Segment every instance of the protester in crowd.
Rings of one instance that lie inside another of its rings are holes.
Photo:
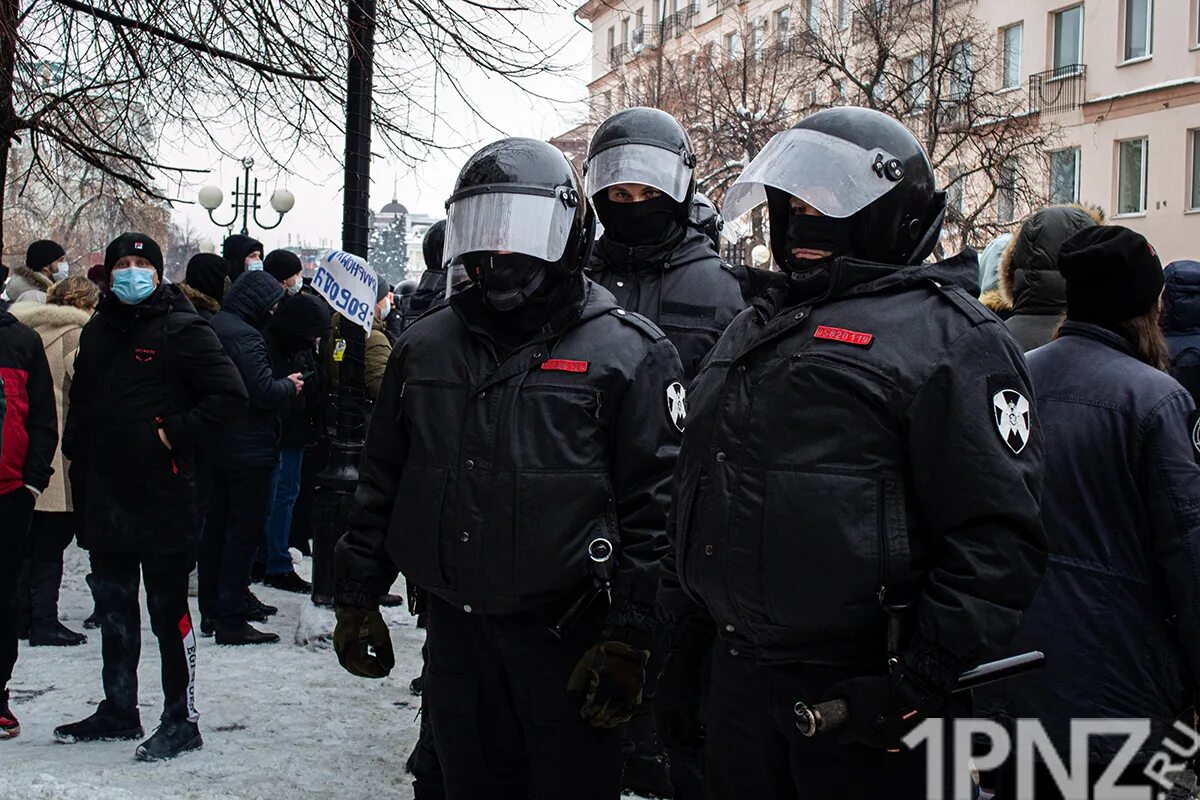
[[[1010,333],[1023,350],[1029,351],[1050,341],[1061,320],[1066,304],[1065,283],[1057,268],[1057,256],[1062,243],[1082,229],[1104,223],[1104,213],[1097,208],[1075,204],[1046,207],[1032,214],[1024,220],[1003,252],[998,269],[1000,290],[1012,309],[1011,316],[1005,321]]]
[[[1007,319],[1011,315],[1012,309],[1011,303],[999,286],[999,265],[1004,252],[1013,238],[1013,233],[1004,233],[990,241],[979,255],[980,302],[1003,319]]]
[[[80,521],[74,509],[68,478],[68,465],[59,446],[54,453],[53,474],[47,488],[38,498],[33,518],[30,546],[22,563],[18,580],[18,625],[31,646],[81,645],[87,641],[86,636],[69,629],[58,620],[58,601],[63,572],[63,552],[79,531]],[[86,277],[72,276],[56,283],[49,290],[45,303],[20,302],[9,309],[17,319],[37,332],[41,338],[53,382],[54,401],[57,411],[57,431],[61,432],[69,405],[67,401],[74,373],[75,360],[83,327],[91,318],[100,299],[100,292]]]
[[[65,251],[61,245],[51,240],[37,240],[28,247],[24,267],[15,267],[5,290],[11,302],[25,301],[42,302],[45,298],[45,294],[54,283],[68,277],[69,265],[65,257]]]
[[[6,286],[11,272],[7,266],[0,264],[0,311],[6,311],[10,303],[6,291]]]
[[[237,278],[223,298],[222,308],[209,322],[241,376],[250,398],[248,411],[212,437],[205,456],[211,470],[212,494],[199,554],[199,599],[202,634],[215,633],[217,644],[259,644],[279,641],[278,635],[254,629],[248,621],[264,621],[277,610],[260,602],[248,589],[252,563],[263,534],[269,504],[272,476],[278,460],[280,423],[279,411],[304,388],[299,372],[275,379],[262,329],[285,294],[278,281],[266,272],[252,271]]]
[[[1172,375],[1190,392],[1194,400],[1200,403],[1200,262],[1184,260],[1171,263],[1164,272],[1165,286],[1162,302],[1162,326],[1169,349]]]
[[[202,318],[209,322],[220,309],[220,305],[228,283],[228,264],[223,258],[211,253],[199,253],[190,258],[186,267],[184,283],[180,284],[180,288]]]
[[[1191,706],[1200,678],[1200,519],[1195,511],[1200,492],[1192,398],[1168,373],[1168,348],[1159,326],[1159,297],[1164,284],[1161,263],[1143,236],[1120,226],[1086,226],[1063,243],[1056,262],[1065,280],[1066,317],[1052,342],[1026,355],[1045,441],[1046,467],[1041,509],[1050,549],[1048,570],[1010,648],[1013,653],[1039,649],[1047,653],[1046,667],[1017,681],[1003,682],[980,692],[980,706],[1004,718],[1038,717],[1060,755],[1070,753],[1072,720],[1093,718],[1149,720],[1150,732],[1121,782],[1146,784],[1142,771],[1177,718],[1192,724]],[[1086,739],[1090,786],[1122,750],[1124,736],[1092,736]],[[1039,768],[1037,797],[1054,797],[1047,770]],[[1005,785],[999,796],[1020,799],[1017,785]],[[998,415],[1011,415],[1013,410],[998,407]]]
[[[104,700],[90,717],[55,729],[57,739],[66,742],[140,738],[143,734],[138,706],[137,673],[141,643],[139,572],[146,592],[151,628],[158,639],[164,699],[162,725],[135,750],[138,760],[162,760],[202,746],[194,701],[196,645],[188,607],[187,588],[197,534],[194,451],[242,410],[247,394],[239,375],[209,326],[195,314],[179,287],[162,281],[163,261],[160,246],[146,234],[126,232],[107,245],[104,262],[110,290],[81,334],[63,440],[63,456],[71,461],[71,483],[76,508],[84,508],[82,545],[90,551],[93,595],[101,622]]]
[[[447,271],[443,262],[443,251],[446,220],[439,220],[431,225],[426,231],[422,243],[423,260],[425,267],[408,307],[410,314],[418,317],[434,307],[444,304],[447,300],[446,284],[447,280]]]
[[[264,269],[275,278],[289,296],[299,293],[303,287],[302,276],[303,265],[298,256],[293,252],[281,249],[277,249],[268,253],[264,261]]]
[[[40,336],[6,311],[0,311],[0,557],[9,568],[9,574],[0,584],[0,739],[16,737],[20,732],[20,724],[10,706],[9,684],[18,654],[18,639],[16,605],[17,583],[10,572],[20,563],[26,547],[36,500],[46,489],[51,478],[58,439],[53,381]]]
[[[108,288],[105,276],[105,272],[103,264],[94,264],[87,270],[87,278],[95,284],[103,296]]]
[[[266,336],[275,375],[283,376],[299,373],[308,388],[292,398],[283,406],[279,458],[272,477],[270,494],[271,504],[265,527],[265,546],[259,548],[258,562],[263,565],[263,583],[274,588],[306,594],[311,591],[311,584],[295,573],[289,547],[293,508],[300,492],[303,460],[306,446],[324,431],[324,400],[317,372],[316,345],[330,334],[331,324],[325,300],[307,295],[298,295],[283,302],[267,324]]]
[[[225,238],[222,249],[222,254],[228,265],[227,273],[231,281],[236,280],[244,271],[260,271],[264,269],[263,259],[264,247],[261,242],[246,235],[235,234]]]
[[[364,381],[368,398],[373,402],[378,398],[385,370],[392,351],[392,344],[385,332],[385,321],[392,312],[393,296],[388,286],[382,281],[378,283],[377,302],[374,308],[373,324],[365,344],[365,358]]]

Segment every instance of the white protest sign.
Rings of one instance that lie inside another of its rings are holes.
[[[369,332],[372,326],[374,317],[373,310],[376,303],[378,280],[377,275],[364,259],[344,251],[335,250],[330,252],[318,262],[312,286],[334,309]]]

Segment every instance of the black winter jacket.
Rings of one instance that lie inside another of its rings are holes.
[[[22,324],[6,311],[0,311],[0,494],[8,494],[29,485],[42,492],[47,488],[53,471],[52,467],[58,442],[57,416],[53,382],[41,338],[34,330]]]
[[[324,396],[314,340],[322,341],[329,337],[332,326],[328,304],[321,298],[301,294],[286,299],[267,323],[266,338],[275,377],[284,377],[295,372],[304,375],[305,389],[298,395],[293,395],[281,410],[282,431],[280,442],[281,449],[299,449],[315,441],[325,432]]]
[[[224,296],[221,309],[209,322],[241,376],[249,396],[248,412],[213,436],[208,454],[210,464],[221,469],[247,469],[269,467],[276,464],[281,435],[281,410],[296,394],[293,384],[285,377],[275,378],[262,330],[270,311],[286,294],[272,275],[263,271],[250,271],[238,276]]]
[[[681,369],[674,348],[658,328],[641,317],[618,308],[610,292],[586,280],[581,307],[498,362],[493,338],[478,321],[484,312],[478,288],[468,289],[406,330],[390,360],[368,432],[349,530],[337,546],[338,604],[372,607],[401,570],[411,582],[463,609],[484,614],[509,614],[574,597],[589,580],[588,544],[601,535],[618,547],[612,617],[621,624],[646,624],[652,612],[659,562],[664,553],[670,473],[680,441],[669,398],[680,397]]]
[[[843,259],[828,270],[815,270],[798,290],[775,289],[736,319],[704,363],[690,390],[688,421],[675,478],[671,526],[673,553],[666,561],[660,600],[667,619],[677,619],[689,607],[680,587],[707,608],[729,650],[765,661],[882,667],[886,619],[879,600],[914,602],[917,636],[960,667],[1001,652],[1012,635],[1045,567],[1045,539],[1037,508],[1041,481],[1041,448],[1024,361],[998,319],[952,283],[960,277],[973,282],[976,266],[970,258],[941,264],[899,268]],[[997,399],[1019,404],[1014,419],[998,416]]]
[[[1043,670],[976,692],[982,710],[1009,717],[1039,717],[1061,755],[1068,754],[1070,718],[1149,718],[1153,734],[1141,755],[1148,757],[1167,728],[1191,703],[1200,679],[1200,478],[1193,401],[1174,379],[1138,360],[1123,336],[1093,325],[1067,321],[1059,339],[1027,355],[1045,444],[1046,466],[1042,513],[1050,546],[1049,567],[1012,645],[1015,650],[1043,649],[1047,657]],[[1124,737],[1088,737],[1089,760],[1111,762]]]
[[[1194,400],[1200,400],[1200,261],[1177,261],[1168,265],[1164,271],[1165,287],[1163,297],[1162,327],[1169,347],[1172,364],[1172,374],[1191,394]]]
[[[71,474],[76,509],[85,509],[83,544],[91,550],[151,553],[188,551],[196,542],[195,450],[244,411],[246,399],[245,385],[211,329],[197,314],[177,286],[164,284],[142,303],[129,307],[110,294],[102,297],[96,316],[82,329],[63,440],[63,455],[72,461]],[[169,451],[158,438],[160,426],[173,446]]]
[[[587,275],[611,292],[620,306],[644,316],[659,326],[675,346],[684,369],[685,385],[695,375],[702,360],[734,317],[747,305],[737,272],[721,260],[708,237],[689,225],[680,240],[664,245],[628,247],[603,234],[594,247]]]

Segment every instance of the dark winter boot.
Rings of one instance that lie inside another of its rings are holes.
[[[62,560],[51,561],[33,561],[30,570],[30,584],[31,620],[29,642],[31,646],[76,646],[87,642],[87,636],[74,632],[62,625],[58,618],[58,600],[63,570]]]
[[[286,591],[304,594],[309,594],[312,588],[311,584],[299,576],[296,571],[292,570],[286,573],[278,574],[267,574],[263,580],[263,585]]]
[[[255,561],[251,568],[250,577],[251,583],[262,583],[266,575],[266,564]]]
[[[107,701],[103,701],[95,713],[81,721],[60,726],[54,730],[54,736],[59,742],[68,743],[98,741],[139,739],[145,734],[140,722],[140,715],[136,709],[124,712],[111,708]]]
[[[170,759],[189,751],[200,749],[204,743],[196,723],[183,720],[181,721],[163,721],[155,733],[137,747],[135,757],[140,761],[160,761]]]
[[[0,739],[9,738],[14,738],[20,734],[20,726],[19,722],[11,710],[9,703],[9,690],[5,689],[0,695]]]
[[[621,744],[625,759],[622,787],[625,791],[648,797],[673,798],[673,786],[670,779],[669,760],[656,734],[653,714],[643,713],[634,716],[621,730],[622,740]]]
[[[85,629],[94,630],[99,628],[100,624],[97,612],[93,611],[83,622],[83,626]]]
[[[258,630],[243,620],[220,619],[215,622],[215,642],[220,645],[245,645],[262,644],[278,642],[280,638],[277,634]]]
[[[211,617],[201,617],[200,630],[201,636],[206,637],[213,637],[215,630],[215,625]]]
[[[275,615],[278,611],[277,607],[264,603],[251,591],[247,591],[247,606],[256,610],[256,613],[267,616]]]

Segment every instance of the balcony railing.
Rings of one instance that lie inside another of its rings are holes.
[[[637,55],[644,50],[648,49],[652,49],[658,46],[661,32],[661,26],[657,24],[645,24],[635,28],[632,32],[631,37],[631,51],[633,55]]]
[[[623,43],[609,49],[608,63],[610,68],[615,68],[621,64],[629,54],[629,46]]]
[[[691,27],[692,21],[699,13],[699,4],[693,3],[666,17],[663,24],[663,40],[670,36],[678,37]]]
[[[1067,112],[1081,107],[1085,100],[1086,84],[1086,64],[1069,64],[1044,72],[1032,75],[1029,79],[1029,112],[1047,115]]]

